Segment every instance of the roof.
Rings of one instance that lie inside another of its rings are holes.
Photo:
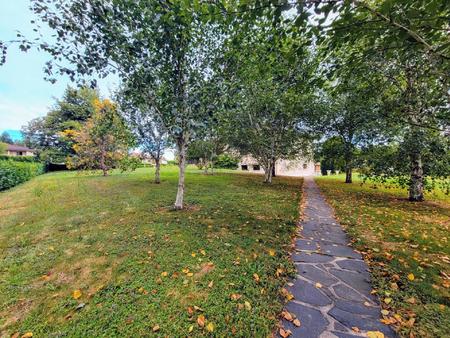
[[[34,152],[34,150],[27,147],[16,145],[8,144],[7,147],[7,151],[20,152]]]

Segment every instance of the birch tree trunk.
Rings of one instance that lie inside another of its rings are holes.
[[[272,183],[272,172],[273,164],[271,160],[269,160],[269,165],[264,167],[265,175],[264,183]]]
[[[414,151],[410,154],[411,168],[410,180],[409,195],[409,201],[424,201],[424,193],[423,172],[423,168],[422,157],[419,151]]]
[[[346,144],[345,147],[345,152],[344,156],[345,164],[345,172],[346,174],[345,183],[352,183],[352,179],[353,159],[353,152],[352,145]]]
[[[185,179],[186,157],[186,149],[187,151],[186,139],[182,136],[177,143],[178,147],[179,159],[179,171],[178,188],[174,208],[178,210],[183,209],[184,192],[185,184]]]
[[[160,184],[160,158],[156,158],[158,159],[155,159],[155,178],[154,182],[157,184]]]

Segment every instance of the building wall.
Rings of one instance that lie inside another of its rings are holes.
[[[282,176],[292,176],[297,177],[319,175],[320,173],[320,164],[307,159],[299,158],[295,160],[278,160],[275,165],[275,175]],[[239,164],[238,170],[243,171],[247,171],[253,173],[264,173],[263,167],[259,166],[256,160],[249,156],[244,156],[241,160]],[[247,166],[247,170],[243,170],[241,166]]]
[[[9,149],[6,153],[8,156],[34,156],[34,153],[33,152],[25,151],[27,152],[23,152],[21,153],[23,154],[19,155],[19,152],[15,151],[9,151]]]

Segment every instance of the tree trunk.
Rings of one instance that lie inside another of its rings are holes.
[[[345,152],[344,156],[345,164],[345,172],[346,174],[345,183],[352,183],[352,176],[353,162],[352,164],[353,156],[353,146],[350,144],[345,144]]]
[[[105,152],[103,148],[102,148],[100,156],[100,167],[103,173],[103,176],[107,176],[107,169],[105,163]]]
[[[345,183],[352,183],[352,167],[350,166],[346,167],[346,171],[345,169],[346,176]]]
[[[410,154],[411,168],[410,180],[409,195],[409,200],[417,202],[424,200],[424,194],[423,171],[423,167],[421,153],[417,151]]]
[[[185,137],[181,137],[177,142],[179,157],[179,171],[178,188],[174,208],[178,210],[184,209],[183,208],[184,191],[185,185],[185,179],[186,157],[186,151],[187,149]]]
[[[264,167],[265,175],[264,183],[272,183],[272,175],[273,165],[272,161],[269,161],[269,165],[265,168]]]
[[[158,158],[159,159],[155,159],[155,178],[154,182],[157,184],[160,184],[160,159]]]
[[[272,177],[275,177],[276,175],[275,163],[276,163],[275,159],[271,160],[273,161],[272,168]]]

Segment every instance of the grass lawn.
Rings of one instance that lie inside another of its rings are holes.
[[[328,200],[334,207],[338,218],[347,229],[357,248],[364,253],[373,270],[374,286],[382,301],[385,322],[396,326],[403,337],[450,337],[450,247],[449,243],[450,211],[450,197],[440,193],[428,194],[424,203],[412,203],[406,200],[407,194],[406,190],[379,187],[375,188],[369,183],[362,185],[358,179],[352,184],[344,184],[344,176],[317,177],[318,184]]]
[[[124,174],[114,173],[110,177],[84,176],[71,172],[45,174],[0,195],[0,336],[30,332],[36,337],[189,336],[268,336],[275,329],[283,301],[279,293],[288,275],[294,273],[288,254],[298,215],[301,179],[276,178],[273,185],[264,185],[260,176],[223,173],[206,176],[192,169],[188,170],[186,193],[187,210],[176,212],[170,210],[176,193],[177,173],[175,167],[163,167],[161,185],[152,184],[152,172],[147,168]]]

